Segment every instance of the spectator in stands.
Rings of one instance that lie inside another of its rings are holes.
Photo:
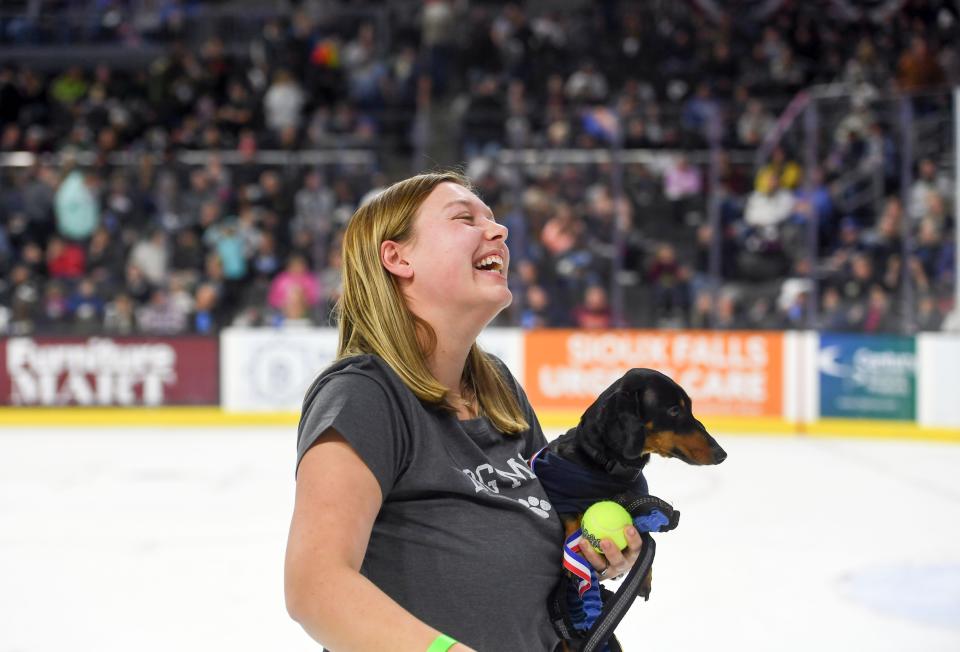
[[[940,312],[936,304],[936,298],[929,294],[925,293],[918,298],[917,307],[917,311],[914,317],[918,331],[929,332],[935,332],[940,330],[944,320],[943,316]]]
[[[86,256],[86,267],[93,280],[101,285],[113,283],[122,277],[124,268],[124,260],[122,244],[116,242],[108,230],[101,227],[94,232],[87,247]]]
[[[463,152],[467,159],[482,156],[494,157],[499,149],[504,144],[506,108],[501,87],[496,77],[492,75],[485,75],[475,82],[472,87],[468,106],[462,122],[463,140]]]
[[[857,253],[852,256],[848,269],[842,270],[837,279],[837,283],[844,301],[851,304],[860,304],[867,300],[870,287],[875,284],[876,279],[873,262],[869,255],[865,253]]]
[[[540,240],[547,252],[555,259],[559,259],[575,250],[580,244],[584,228],[584,224],[574,213],[570,205],[565,202],[558,202],[553,206],[555,214],[546,221],[540,234]]]
[[[203,237],[204,244],[211,250],[216,252],[220,259],[223,269],[223,276],[229,282],[238,282],[246,278],[248,271],[248,245],[243,236],[238,230],[237,220],[225,221],[227,222],[216,223],[207,228]]]
[[[378,56],[374,24],[365,21],[360,27],[354,39],[348,42],[344,48],[342,56],[342,62],[347,78],[349,96],[360,108],[375,109],[382,108],[385,102],[384,92],[387,82],[387,69],[386,62]]]
[[[126,289],[126,293],[134,300],[137,305],[145,303],[149,298],[153,287],[139,267],[133,264],[127,264],[125,271],[125,280],[124,285]]]
[[[288,260],[284,270],[275,277],[270,286],[268,298],[269,305],[280,312],[288,305],[288,295],[296,288],[302,292],[307,305],[311,307],[317,305],[321,290],[318,280],[308,267],[306,259],[299,255],[293,255]]]
[[[319,286],[322,292],[321,311],[322,316],[331,314],[342,293],[342,243],[339,238],[330,245],[326,256],[327,264],[319,276]]]
[[[286,295],[285,302],[280,311],[272,315],[271,324],[276,327],[299,328],[316,325],[311,316],[311,309],[304,290],[301,286],[292,286]]]
[[[54,204],[60,180],[59,172],[52,165],[40,164],[30,176],[23,191],[22,202],[23,215],[26,220],[23,230],[25,238],[40,242],[44,242],[55,229],[54,221],[55,217]]]
[[[944,244],[940,229],[935,221],[929,217],[921,221],[917,236],[913,259],[919,267],[919,271],[923,276],[925,285],[939,285],[941,281],[946,280],[947,275],[952,273],[953,269],[945,269],[940,266],[946,257],[945,248],[952,247],[954,243]]]
[[[47,283],[44,287],[43,301],[37,322],[45,331],[59,333],[65,331],[70,313],[68,306],[68,301],[63,284],[56,279]]]
[[[857,221],[851,216],[846,216],[840,220],[837,240],[831,244],[832,248],[827,254],[825,265],[826,269],[833,275],[848,266],[855,253],[866,250],[866,246],[861,240],[861,230]]]
[[[744,220],[763,240],[772,242],[779,240],[779,228],[790,216],[794,208],[794,197],[790,191],[780,185],[780,179],[778,175],[771,174],[758,181],[758,186],[748,199],[744,213]]]
[[[748,147],[758,147],[775,124],[775,118],[757,98],[747,100],[746,109],[737,122],[737,136],[741,145]]]
[[[913,220],[918,221],[929,214],[931,209],[931,201],[936,205],[936,196],[943,197],[950,196],[953,192],[952,180],[940,171],[934,161],[928,157],[920,160],[917,170],[918,176],[910,188],[908,210],[909,215]]]
[[[661,243],[657,248],[652,262],[645,274],[645,282],[653,289],[654,303],[654,308],[659,315],[676,318],[684,316],[689,308],[689,283],[690,271],[678,262],[675,247],[668,243]]]
[[[888,333],[897,331],[897,326],[894,315],[891,313],[889,296],[880,284],[875,284],[870,287],[866,304],[862,309],[862,318],[857,325],[859,331],[866,333]]]
[[[167,281],[166,288],[168,293],[169,301],[174,304],[178,312],[188,315],[194,311],[194,299],[192,290],[182,276],[174,275]]]
[[[174,223],[169,226],[169,230],[200,224],[202,229],[220,217],[221,211],[221,202],[217,196],[217,192],[212,180],[205,168],[196,168],[190,171],[189,180],[189,188],[183,193],[178,206],[172,210],[177,214],[173,219]]]
[[[791,191],[799,186],[802,176],[802,168],[787,152],[783,146],[778,146],[773,149],[769,161],[760,168],[756,175],[754,185],[755,190],[760,191],[774,187]]]
[[[850,320],[848,315],[849,307],[845,305],[837,288],[832,285],[823,290],[816,328],[821,331],[836,332],[847,332],[851,326]]]
[[[222,325],[222,316],[219,306],[219,296],[215,285],[207,283],[202,283],[196,288],[192,313],[190,317],[190,330],[195,333],[204,335],[215,334]]]
[[[859,244],[871,254],[877,267],[881,267],[890,257],[901,254],[902,250],[901,232],[902,228],[902,205],[897,197],[890,197],[885,201],[883,210],[874,228],[865,230],[858,238]]]
[[[176,233],[169,260],[169,267],[178,274],[187,278],[193,283],[202,273],[203,263],[206,252],[197,231],[191,227],[177,231]]]
[[[525,329],[534,329],[556,327],[562,325],[555,319],[551,296],[545,288],[538,284],[531,284],[526,287],[523,306],[519,320],[520,326]]]
[[[144,334],[159,335],[173,335],[185,332],[187,327],[187,314],[179,304],[172,300],[166,288],[158,287],[153,290],[148,304],[139,308],[136,312],[137,329]]]
[[[587,104],[598,104],[603,102],[607,99],[609,92],[609,86],[606,77],[597,67],[592,59],[584,59],[568,78],[564,86],[564,92],[568,100],[574,105]]]
[[[587,286],[584,291],[582,301],[573,309],[573,323],[576,328],[585,329],[608,329],[614,326],[612,311],[608,301],[607,292],[601,285],[592,284]]]
[[[714,295],[710,290],[705,288],[696,293],[690,313],[689,319],[686,326],[692,329],[700,329],[704,330],[708,329],[712,326],[714,305]]]
[[[717,296],[716,308],[711,320],[711,324],[712,328],[720,330],[734,330],[742,328],[743,326],[738,313],[739,309],[735,296],[729,292],[722,292]]]
[[[88,88],[88,82],[83,70],[80,66],[75,65],[70,67],[54,79],[51,85],[50,90],[51,97],[58,102],[66,107],[70,107],[78,102],[86,95]]]
[[[73,332],[91,335],[99,332],[103,320],[105,303],[98,294],[93,280],[89,277],[82,279],[68,298],[66,307],[73,325]]]
[[[280,69],[274,74],[272,83],[265,95],[263,101],[264,118],[266,126],[277,136],[283,131],[291,129],[298,130],[302,122],[302,111],[306,102],[305,96],[299,84],[288,70]]]
[[[694,147],[706,147],[710,141],[711,129],[720,128],[720,106],[713,96],[713,91],[709,83],[702,81],[697,86],[695,91],[683,104],[681,111],[681,125],[685,131],[687,144]]]
[[[106,333],[113,335],[131,335],[136,333],[137,328],[134,302],[129,295],[122,293],[115,296],[113,300],[105,305],[103,320],[103,328]]]
[[[801,258],[795,261],[790,275],[782,281],[777,299],[777,309],[783,320],[783,326],[790,329],[808,328],[812,325],[809,320],[809,303],[812,290],[811,273],[811,267],[807,258]]]
[[[843,81],[855,86],[864,85],[872,92],[876,92],[886,86],[889,75],[888,67],[879,55],[876,47],[870,36],[863,36],[858,42],[854,56],[847,60],[843,73]]]
[[[905,92],[914,92],[926,90],[943,84],[945,80],[943,69],[930,49],[926,38],[920,34],[914,34],[910,39],[909,49],[902,54],[897,63],[897,73],[896,80],[900,89]]]
[[[303,186],[294,194],[294,218],[290,228],[295,230],[304,229],[309,231],[326,243],[333,228],[333,213],[336,206],[336,198],[334,192],[327,184],[323,174],[318,170],[311,170],[305,176]]]
[[[78,279],[86,273],[86,257],[83,247],[74,242],[65,241],[58,237],[54,237],[49,240],[46,254],[47,272],[50,278],[63,279],[70,281]]]
[[[84,173],[75,168],[67,174],[57,190],[55,198],[55,209],[58,233],[69,240],[84,241],[90,237],[99,224],[99,207],[95,192],[99,181],[94,173]]]
[[[810,171],[804,171],[802,181],[794,191],[794,201],[790,221],[797,225],[805,225],[812,219],[816,219],[821,241],[829,238],[835,226],[834,221],[834,201],[824,179],[822,168],[815,168]]]
[[[33,273],[28,265],[22,264],[16,264],[11,271],[8,287],[2,297],[2,305],[10,305],[10,312],[8,330],[9,335],[23,335],[32,333],[35,329],[43,287],[40,279]]]
[[[454,8],[448,0],[427,0],[424,4],[421,16],[421,43],[432,92],[441,97],[447,94],[453,73],[451,67],[454,54],[455,36],[456,30],[454,26],[457,17]]]
[[[161,229],[154,229],[149,236],[138,241],[131,249],[127,262],[128,267],[136,267],[153,286],[159,286],[165,283],[169,270],[169,246],[166,234]]]
[[[683,224],[692,201],[698,199],[703,189],[702,173],[698,167],[691,164],[686,155],[680,154],[669,163],[664,173],[664,195],[671,206],[672,220],[675,225]]]
[[[851,99],[850,111],[841,119],[834,132],[834,139],[837,146],[844,147],[849,147],[851,142],[856,143],[861,143],[866,140],[869,135],[871,127],[876,124],[877,119],[870,107],[868,96],[862,92],[854,95]]]
[[[235,143],[239,138],[240,133],[245,129],[253,127],[256,114],[256,106],[255,101],[244,82],[240,78],[235,78],[228,84],[227,98],[217,111],[217,123],[220,128],[231,136]]]
[[[772,330],[781,329],[785,327],[784,321],[776,311],[773,303],[769,297],[765,296],[758,296],[753,301],[748,303],[747,309],[744,318],[744,326],[749,329]]]

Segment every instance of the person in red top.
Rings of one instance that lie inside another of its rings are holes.
[[[54,236],[48,243],[46,254],[47,269],[50,278],[76,279],[83,276],[86,270],[86,255],[82,246],[76,243],[66,242],[60,238]]]
[[[606,289],[599,285],[590,285],[585,290],[582,303],[575,308],[573,316],[575,327],[585,329],[607,329],[613,326],[612,312],[608,301]]]

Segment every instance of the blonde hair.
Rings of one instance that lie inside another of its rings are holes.
[[[418,175],[393,184],[358,208],[348,223],[342,241],[342,293],[334,309],[339,335],[337,359],[362,354],[375,354],[385,361],[421,401],[449,411],[456,411],[449,399],[451,389],[442,385],[430,371],[426,360],[436,345],[436,334],[432,327],[409,309],[394,276],[385,269],[380,258],[380,245],[387,240],[402,242],[412,237],[417,211],[430,194],[440,183],[453,182],[473,191],[470,181],[457,172],[446,171]],[[493,361],[474,342],[469,352],[461,381],[466,386],[474,389],[479,408],[500,432],[516,434],[529,428],[518,401]]]

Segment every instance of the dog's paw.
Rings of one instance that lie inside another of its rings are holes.
[[[519,499],[519,502],[542,518],[548,518],[551,507],[550,503],[545,500],[530,495],[527,499]]]

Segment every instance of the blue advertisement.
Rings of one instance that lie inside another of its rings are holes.
[[[836,417],[905,420],[916,420],[916,344],[914,338],[897,336],[875,336],[823,333],[820,337],[818,360],[820,391],[820,412],[822,417]]]

